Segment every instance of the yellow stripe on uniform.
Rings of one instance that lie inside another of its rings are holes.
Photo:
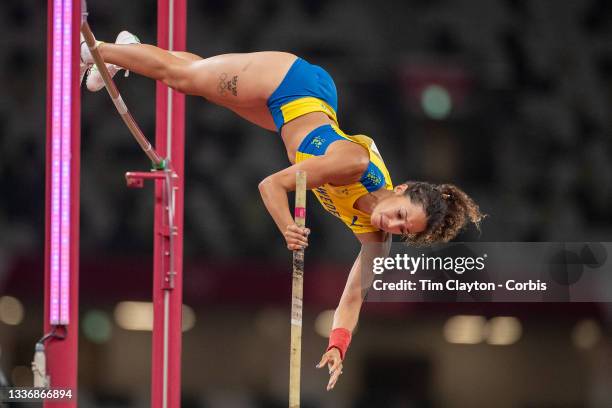
[[[292,101],[282,106],[281,110],[283,117],[285,123],[309,113],[318,111],[323,112],[337,124],[337,115],[333,108],[322,100],[314,97],[304,97]]]

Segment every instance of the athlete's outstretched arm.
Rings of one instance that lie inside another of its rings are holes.
[[[354,149],[361,149],[363,148],[351,142],[346,142],[346,146],[334,146],[334,150],[322,156],[313,157],[293,165],[266,178],[259,185],[259,189],[266,208],[274,220],[277,226],[286,239],[288,249],[293,250],[308,246],[308,229],[299,227],[295,224],[289,208],[287,193],[295,190],[295,173],[300,170],[305,171],[307,175],[307,189],[313,189],[327,183],[339,184],[349,184],[358,180],[363,173],[367,164],[357,155],[352,154]],[[356,157],[352,160],[346,157]]]
[[[361,308],[367,292],[373,282],[373,274],[371,267],[373,258],[387,256],[390,250],[391,234],[380,231],[356,235],[363,246],[350,271],[345,287],[338,306],[335,312],[332,326],[332,330],[345,330],[349,333],[353,332],[357,324]],[[342,371],[342,363],[344,356],[337,347],[331,347],[323,355],[317,367],[321,368],[327,364],[330,375],[327,390],[333,389]]]
[[[391,235],[382,231],[369,233],[355,234],[363,246],[351,269],[340,301],[335,313],[332,329],[339,328],[345,328],[352,332],[357,325],[360,309],[367,292],[371,286],[374,277],[371,266],[373,265],[373,258],[378,257],[385,257],[389,254],[391,241]]]

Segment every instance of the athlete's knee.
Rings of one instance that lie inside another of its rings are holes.
[[[193,93],[193,79],[192,70],[190,69],[191,61],[182,60],[184,61],[168,65],[165,69],[162,81],[168,86],[182,93],[189,94]]]

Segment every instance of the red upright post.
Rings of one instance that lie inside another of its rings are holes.
[[[81,16],[81,0],[48,0],[47,81],[47,133],[46,156],[46,215],[45,238],[45,282],[44,333],[54,335],[46,337],[44,344],[46,349],[46,373],[49,377],[49,387],[54,388],[71,389],[72,401],[46,402],[44,407],[77,407],[78,319],[79,243],[80,121],[79,56],[79,32]]]
[[[156,92],[156,148],[161,155],[169,159],[169,169],[174,176],[155,181],[154,280],[153,288],[154,320],[152,347],[152,408],[179,408],[181,395],[182,275],[183,239],[184,156],[184,122],[185,108],[184,95],[178,93],[158,82]],[[158,46],[165,49],[180,51],[185,50],[186,42],[186,0],[158,0]],[[172,190],[170,199],[166,193],[168,187]],[[173,219],[173,225],[168,225],[168,219]],[[173,212],[173,217],[168,217],[168,211]]]

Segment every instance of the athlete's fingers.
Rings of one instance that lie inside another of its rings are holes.
[[[286,240],[293,243],[300,244],[307,246],[308,244],[308,240],[301,236],[293,233],[287,233],[285,236]]]
[[[330,375],[334,373],[340,368],[342,364],[341,360],[334,357],[332,357],[329,361],[329,371]]]
[[[307,237],[310,232],[310,230],[306,228],[302,228],[294,224],[289,224],[286,228],[283,235],[284,235],[287,243],[287,248],[292,251],[296,250],[305,249],[308,245],[308,239]]]
[[[306,245],[302,243],[291,240],[290,240],[286,242],[289,249],[293,250],[306,249],[308,245]]]
[[[287,230],[294,232],[300,232],[301,228],[295,224],[290,224],[287,226]]]
[[[300,242],[307,245],[308,241],[307,237],[306,237],[294,232],[285,232],[285,238],[288,240],[293,240],[297,242]]]
[[[339,377],[342,373],[343,372],[339,371],[336,373],[331,377],[329,382],[327,386],[327,391],[328,391],[332,390],[335,386],[339,378]]]
[[[333,373],[330,377],[330,379],[327,386],[327,391],[329,391],[334,388],[339,378],[339,377],[342,373],[342,366],[340,365]]]
[[[304,227],[300,227],[294,224],[291,224],[287,226],[287,231],[297,233],[303,236],[307,236],[310,232],[310,230],[309,229]]]
[[[316,365],[316,368],[321,368],[326,364],[330,357],[326,352],[322,357],[320,362]]]
[[[287,231],[286,230],[285,235],[294,237],[298,239],[308,240],[307,239],[307,235],[305,235],[295,231]]]

